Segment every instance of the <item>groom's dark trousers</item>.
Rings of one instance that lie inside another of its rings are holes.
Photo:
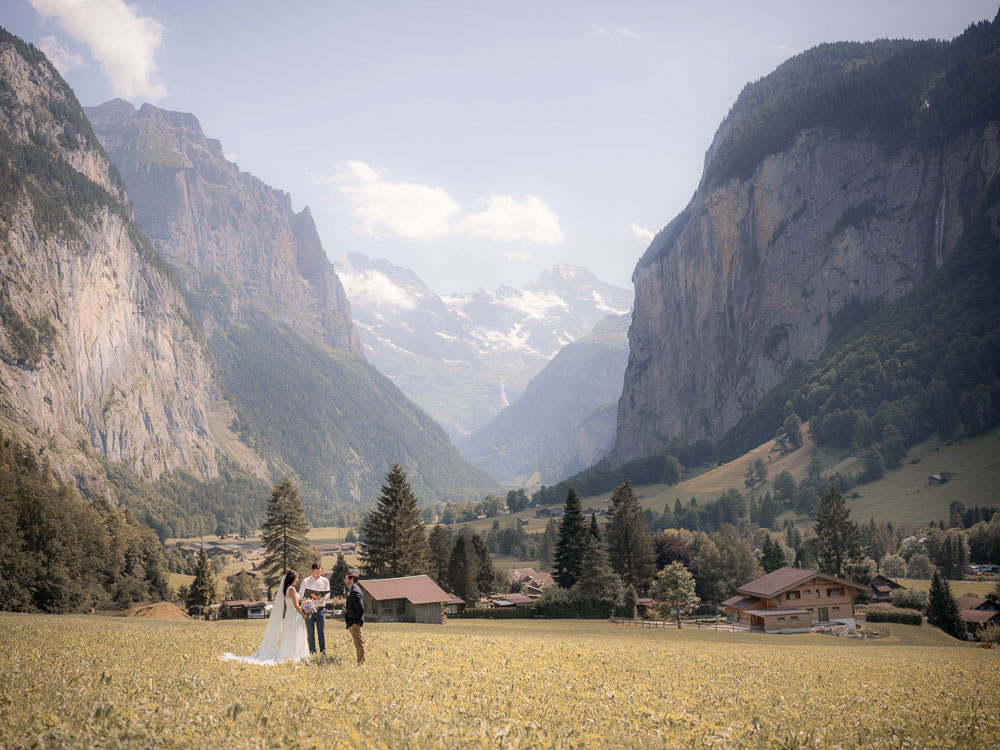
[[[325,618],[326,612],[325,608],[319,608],[309,614],[306,621],[307,631],[308,646],[310,653],[316,653],[316,642],[318,639],[319,652],[325,655]]]

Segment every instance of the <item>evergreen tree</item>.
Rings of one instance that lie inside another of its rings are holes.
[[[655,578],[651,590],[651,595],[654,600],[666,606],[667,611],[662,613],[665,616],[672,613],[676,616],[677,628],[681,627],[680,620],[681,612],[688,613],[700,601],[695,592],[696,587],[694,578],[684,565],[678,561],[674,561],[662,569]]]
[[[580,501],[574,486],[569,487],[554,557],[554,577],[561,588],[571,588],[579,577],[588,534],[584,522]]]
[[[199,551],[194,579],[188,591],[187,605],[190,610],[197,610],[199,614],[204,614],[206,608],[216,601],[216,589],[215,580],[203,545]]]
[[[417,499],[408,482],[405,474],[397,464],[386,476],[387,484],[383,486],[375,508],[370,511],[362,526],[362,535],[365,545],[360,557],[363,576],[370,578],[389,578],[416,575],[428,572],[430,553],[424,526],[417,508]]]
[[[431,575],[440,586],[448,587],[448,571],[452,548],[451,532],[444,526],[439,524],[433,527],[429,535],[429,543],[431,566]]]
[[[570,590],[571,600],[579,616],[583,617],[606,618],[610,616],[624,604],[624,586],[619,576],[612,570],[604,543],[599,540],[588,538],[585,544],[585,550],[578,579]]]
[[[622,606],[617,612],[617,616],[633,620],[636,616],[636,609],[638,601],[638,594],[634,586],[630,584],[625,587]]]
[[[550,518],[547,523],[539,541],[538,550],[538,554],[540,562],[547,566],[554,566],[555,553],[558,546],[559,534],[559,525],[555,520]]]
[[[287,570],[297,570],[301,576],[315,556],[315,552],[305,539],[309,526],[304,517],[304,511],[297,486],[286,476],[276,485],[271,494],[262,528],[262,536],[265,555],[262,564],[266,586],[271,589],[277,586]]]
[[[961,617],[956,600],[951,591],[950,586],[937,570],[935,571],[930,590],[926,613],[929,623],[938,627],[946,633],[957,639],[965,640],[967,634],[967,628]]]
[[[448,579],[453,595],[463,598],[470,605],[477,601],[479,594],[477,584],[479,563],[471,544],[467,544],[465,535],[461,534],[456,538],[449,562]]]
[[[596,515],[591,515],[588,530],[588,539],[591,541],[601,541],[601,536],[597,520]]]
[[[337,555],[337,560],[330,574],[331,594],[339,596],[338,592],[343,592],[344,588],[343,579],[351,569],[346,560],[345,555],[341,553]]]
[[[615,490],[612,496],[607,533],[608,552],[612,568],[626,584],[634,586],[638,592],[646,592],[655,571],[655,554],[652,541],[645,522],[641,506],[632,489],[630,482],[626,481]]]
[[[831,485],[822,496],[817,514],[815,530],[819,541],[819,547],[817,551],[818,562],[821,571],[839,577],[843,577],[847,564],[860,556],[859,534],[856,524],[850,520],[850,513],[839,490]]]
[[[764,543],[762,550],[761,565],[766,574],[788,565],[781,547],[769,535]]]
[[[489,549],[481,535],[474,535],[471,540],[472,549],[476,557],[477,566],[476,586],[478,590],[484,594],[494,593],[496,586],[496,575]]]

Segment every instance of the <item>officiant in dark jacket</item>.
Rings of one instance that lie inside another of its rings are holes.
[[[345,611],[345,620],[346,626],[352,637],[356,650],[358,664],[365,664],[366,658],[366,645],[362,631],[364,623],[364,601],[363,592],[358,583],[358,575],[356,571],[352,570],[345,575],[344,584],[347,589],[347,595]]]

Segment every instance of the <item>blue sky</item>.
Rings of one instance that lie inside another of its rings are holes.
[[[0,25],[47,51],[85,106],[117,97],[197,114],[207,135],[221,140],[225,152],[244,170],[291,194],[296,209],[309,205],[330,258],[355,250],[412,268],[439,294],[526,283],[555,261],[584,265],[605,281],[629,287],[632,270],[652,235],[688,203],[700,177],[704,154],[719,123],[745,84],[769,73],[789,56],[822,42],[883,38],[953,38],[972,22],[996,16],[998,0],[955,2],[874,1],[721,3],[621,2],[223,2],[88,0],[8,0],[0,10]]]

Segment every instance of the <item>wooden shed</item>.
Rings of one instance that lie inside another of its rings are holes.
[[[442,605],[453,598],[437,585],[432,579],[425,575],[398,578],[365,580],[358,582],[364,593],[365,619],[375,622],[410,622],[439,624],[443,622]]]

